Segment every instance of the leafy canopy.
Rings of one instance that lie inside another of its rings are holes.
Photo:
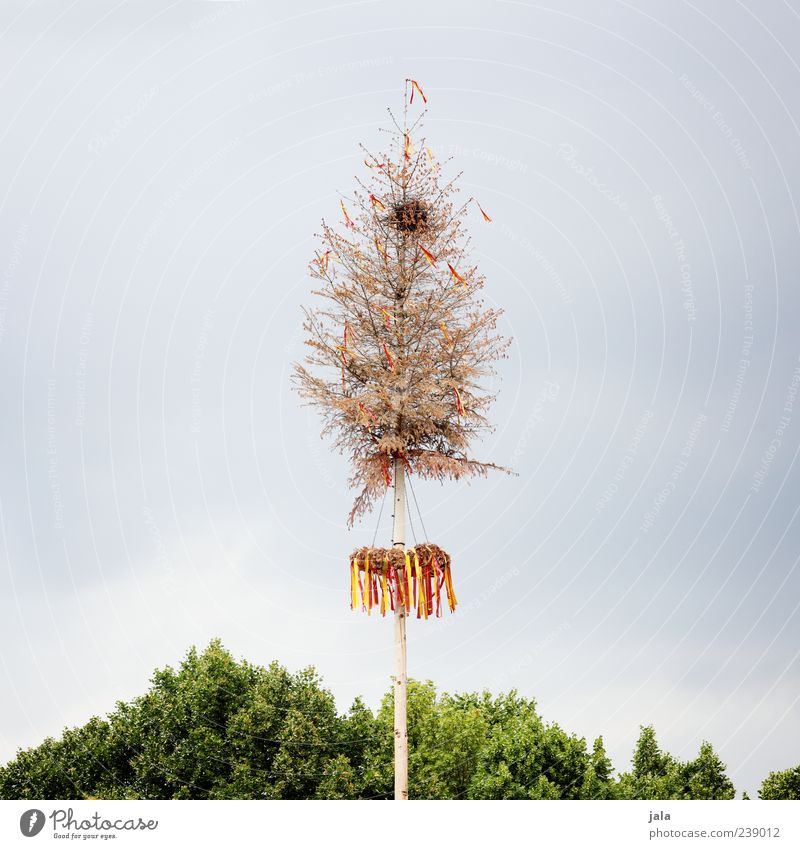
[[[373,712],[358,698],[346,713],[338,713],[333,697],[311,667],[292,674],[276,662],[264,667],[236,660],[216,641],[200,654],[192,648],[177,670],[167,667],[154,673],[149,691],[129,702],[120,702],[106,719],[93,718],[82,727],[65,730],[60,739],[48,739],[36,748],[25,750],[0,769],[0,798],[212,799],[393,798],[393,688]],[[735,791],[710,743],[704,743],[695,759],[684,763],[659,748],[653,727],[643,727],[633,755],[632,770],[617,777],[599,736],[590,749],[584,739],[543,720],[534,702],[514,692],[493,696],[487,692],[456,694],[438,693],[431,682],[410,681],[408,696],[409,740],[409,784],[412,798],[447,799],[732,799]],[[799,798],[800,768],[770,775],[761,786],[760,798]]]

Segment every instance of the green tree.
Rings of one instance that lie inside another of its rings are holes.
[[[489,730],[486,741],[482,747],[469,792],[470,798],[546,799],[565,798],[579,798],[584,778],[590,766],[585,740],[567,734],[556,724],[546,725],[537,712],[534,701],[521,698],[514,691],[500,696],[493,701],[487,698],[485,704]]]
[[[322,793],[339,797],[359,794],[355,772],[342,748],[348,722],[337,715],[332,694],[322,688],[314,670],[303,670],[293,675],[276,663],[265,669],[237,661],[215,641],[201,655],[192,649],[177,671],[169,667],[155,672],[149,692],[129,703],[120,703],[106,721],[94,719],[80,729],[66,730],[59,742],[49,739],[35,749],[19,752],[16,759],[0,770],[0,795],[4,798],[138,798],[171,799],[234,798],[310,798]]]
[[[712,746],[709,742],[703,742],[697,758],[684,766],[683,771],[683,798],[712,800],[731,799],[735,798],[735,790],[733,784],[725,773],[726,766],[715,753]]]
[[[17,799],[40,798],[81,798],[91,795],[98,795],[98,787],[124,787],[125,756],[110,742],[109,723],[93,717],[84,727],[65,730],[60,740],[48,738],[37,748],[19,752],[16,759],[0,769],[0,798]]]
[[[488,725],[482,705],[487,696],[452,696],[446,693],[438,698],[432,682],[421,683],[415,682],[410,691],[409,711],[410,757],[409,765],[410,785],[413,797],[435,799],[466,798],[482,747],[485,743]],[[387,712],[391,706],[391,699],[384,705]]]
[[[653,726],[646,726],[641,729],[632,760],[633,771],[620,775],[619,794],[622,799],[731,799],[735,796],[734,786],[725,773],[726,768],[714,751],[710,743],[704,742],[696,759],[684,763],[659,748]]]
[[[758,793],[760,799],[767,800],[800,800],[800,766],[784,770],[771,772],[762,783]]]
[[[374,713],[358,698],[343,715],[313,669],[292,673],[277,663],[263,667],[236,660],[215,640],[200,654],[192,648],[178,668],[157,670],[145,695],[119,704],[106,719],[93,718],[81,728],[66,729],[59,740],[48,738],[35,748],[18,752],[16,758],[0,769],[0,798],[219,799],[380,799],[393,797],[393,686]],[[513,692],[493,696],[487,692],[455,694],[438,693],[432,682],[409,681],[408,701],[411,797],[427,799],[729,799],[735,791],[710,743],[703,743],[696,759],[684,763],[660,749],[652,726],[642,727],[633,755],[631,771],[614,780],[613,767],[599,736],[589,751],[585,740],[541,719],[534,701]],[[761,787],[760,798],[800,798],[800,768],[770,774]]]
[[[611,799],[616,797],[617,793],[616,785],[612,778],[613,766],[605,751],[602,737],[598,737],[594,743],[592,752],[589,758],[589,764],[584,774],[579,795],[580,799]]]
[[[620,798],[631,799],[676,799],[681,783],[678,764],[672,756],[662,751],[658,745],[653,726],[642,726],[632,759],[632,771],[621,775],[619,781]]]

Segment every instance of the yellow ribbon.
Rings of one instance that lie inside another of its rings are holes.
[[[358,605],[358,562],[356,558],[353,558],[351,565],[351,609],[356,609]]]
[[[426,589],[423,577],[423,570],[417,553],[415,550],[415,564],[417,588],[417,611],[422,613],[425,619],[428,619],[428,614],[426,593]]]
[[[409,552],[405,551],[405,582],[406,586],[405,601],[405,606],[407,611],[411,610],[413,606],[412,591],[412,581],[411,562]]]
[[[381,575],[381,600],[380,609],[381,615],[385,615],[387,610],[388,602],[388,556],[386,556],[384,564],[384,568]]]
[[[371,615],[372,594],[371,593],[371,570],[368,553],[365,557],[365,582],[362,596],[365,600],[368,615]]]
[[[448,602],[451,612],[454,611],[457,605],[457,600],[453,589],[451,569],[449,563],[445,566],[445,584],[448,600]]]
[[[435,594],[437,605],[437,609],[439,609],[440,603],[440,582],[434,564],[434,559],[431,555],[431,570],[433,575],[433,579],[435,588]]]

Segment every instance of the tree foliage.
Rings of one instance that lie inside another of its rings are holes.
[[[351,524],[388,484],[394,458],[402,457],[418,476],[440,480],[484,473],[495,466],[469,458],[467,451],[472,438],[490,427],[485,414],[494,397],[485,384],[509,343],[494,331],[500,311],[485,307],[479,296],[485,281],[469,258],[469,241],[463,225],[471,202],[457,204],[455,180],[444,181],[441,169],[421,135],[419,120],[409,127],[405,121],[396,125],[390,149],[378,157],[366,152],[367,175],[347,202],[341,201],[342,222],[335,226],[323,220],[319,247],[309,273],[319,284],[316,307],[305,309],[308,356],[294,371],[297,390],[323,415],[324,433],[333,437],[335,447],[349,455],[353,470],[351,485],[361,489],[350,516]]]
[[[653,726],[642,727],[635,749],[632,761],[633,768],[631,772],[622,774],[619,779],[619,798],[660,800],[677,799],[733,799],[735,795],[734,786],[725,773],[726,768],[714,751],[710,743],[702,742],[697,758],[684,763],[659,748]]]
[[[374,713],[358,698],[345,713],[338,712],[333,697],[310,667],[292,674],[276,662],[264,667],[236,660],[216,641],[201,653],[191,650],[178,668],[157,670],[147,693],[129,702],[120,702],[106,719],[92,718],[87,724],[18,754],[0,770],[0,798],[217,799],[388,799],[393,797],[393,687]],[[584,739],[542,719],[534,701],[513,692],[494,696],[487,692],[456,694],[438,693],[431,682],[410,681],[408,696],[409,738],[409,783],[412,799],[731,799],[735,791],[710,743],[703,743],[696,758],[685,763],[660,749],[652,726],[643,727],[634,751],[631,770],[616,778],[601,737],[590,748]],[[760,798],[800,798],[800,768],[773,773],[762,783]]]
[[[781,771],[771,772],[762,783],[758,794],[760,799],[767,800],[800,800],[800,766]]]

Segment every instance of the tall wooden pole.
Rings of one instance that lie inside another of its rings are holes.
[[[406,610],[402,601],[396,597],[395,604],[394,639],[395,649],[394,719],[395,800],[408,800],[408,747],[407,724],[407,652],[406,629]],[[405,519],[406,513],[405,470],[402,458],[394,458],[394,502],[393,547],[405,548]]]

